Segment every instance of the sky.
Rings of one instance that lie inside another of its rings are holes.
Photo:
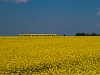
[[[94,32],[100,34],[100,0],[0,0],[0,35],[17,35],[22,33],[37,34],[41,34],[52,33],[60,35],[74,35],[79,32],[89,33],[93,33]]]

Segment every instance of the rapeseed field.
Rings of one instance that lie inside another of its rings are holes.
[[[1,36],[0,39],[0,75],[100,75],[100,37],[98,36],[86,36],[82,37],[70,36],[64,36],[46,37],[27,37],[11,36],[7,36],[5,37]]]

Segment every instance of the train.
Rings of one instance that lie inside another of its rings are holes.
[[[57,36],[57,34],[19,34],[19,36]]]

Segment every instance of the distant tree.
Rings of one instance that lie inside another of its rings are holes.
[[[91,35],[86,33],[85,36],[89,36]]]
[[[93,34],[89,34],[92,36],[96,36],[96,33],[91,33]]]
[[[80,34],[81,33],[76,33],[75,36],[79,36]]]
[[[96,34],[95,36],[100,36],[100,34]]]
[[[85,36],[85,33],[76,33],[75,36]]]
[[[89,34],[85,33],[76,33],[75,36],[100,36],[100,34],[93,33]]]
[[[65,34],[62,36],[67,36]]]

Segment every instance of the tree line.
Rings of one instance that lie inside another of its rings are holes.
[[[85,33],[79,33],[81,32],[77,33],[76,32],[75,36],[100,36],[100,34],[94,33],[89,34]]]

